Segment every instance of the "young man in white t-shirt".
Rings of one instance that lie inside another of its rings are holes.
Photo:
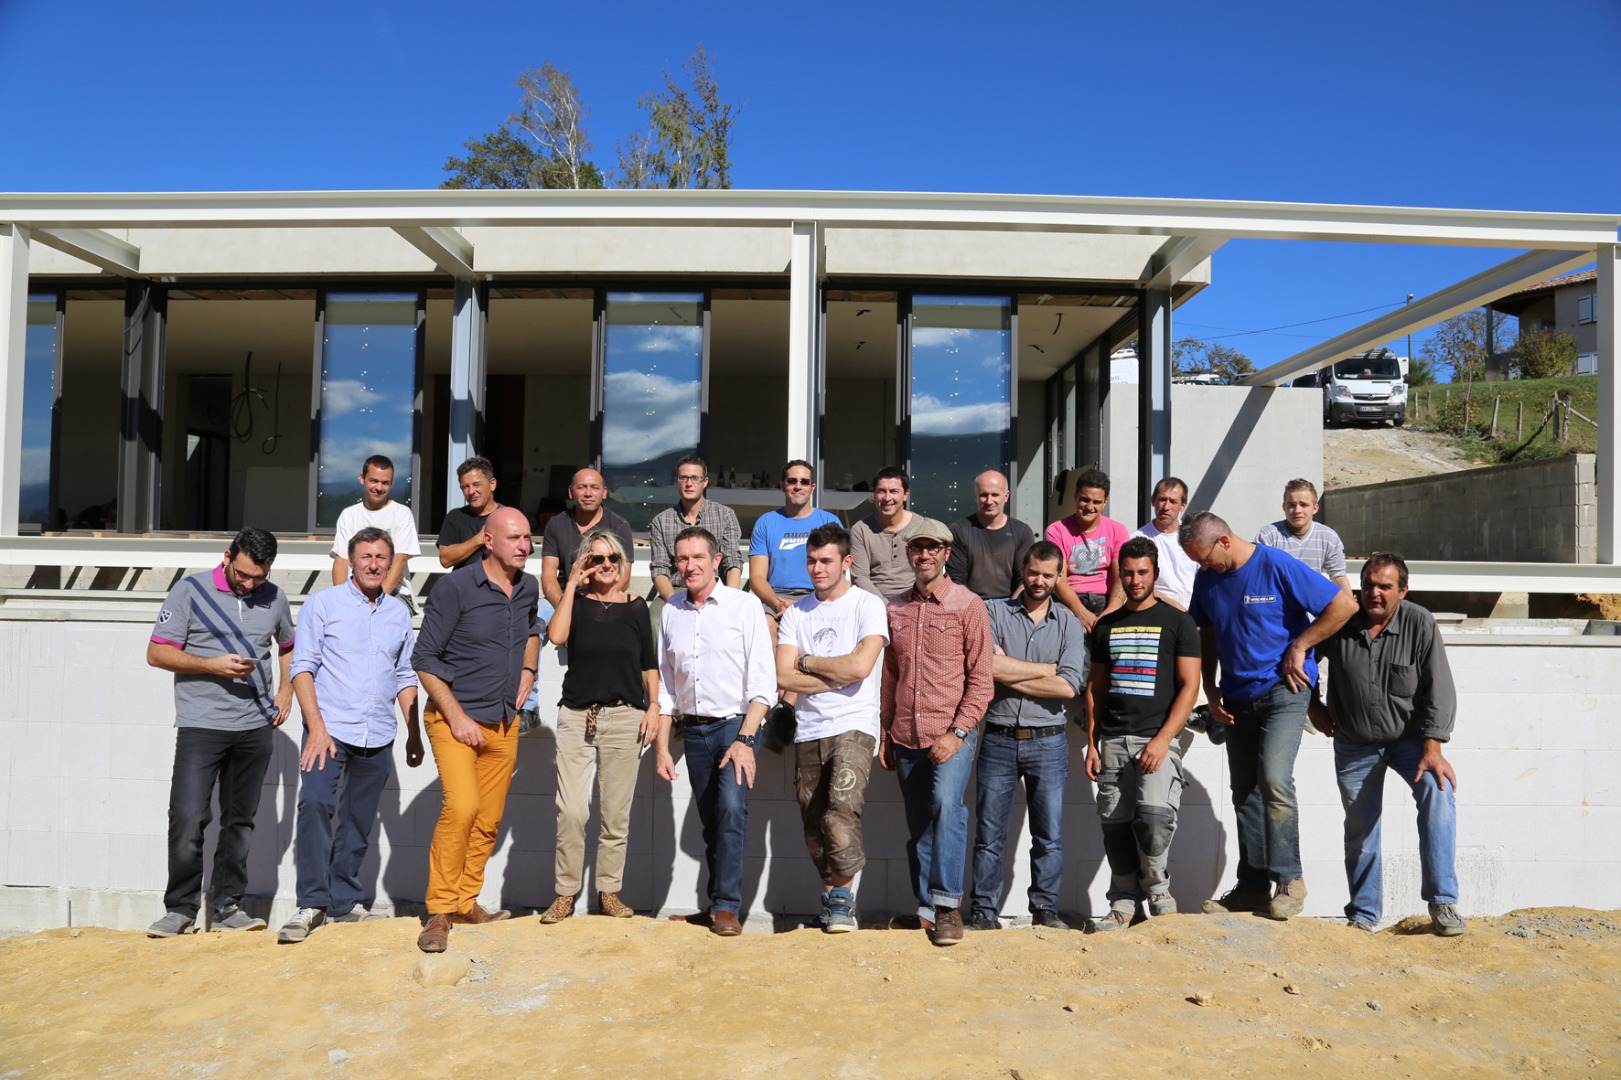
[[[778,688],[799,694],[795,739],[796,787],[807,846],[823,883],[820,923],[826,933],[850,932],[858,927],[851,883],[864,864],[861,816],[879,729],[881,674],[879,660],[889,639],[887,607],[878,596],[852,586],[846,575],[852,564],[849,533],[839,524],[823,524],[810,532],[806,545],[806,564],[814,592],[781,612],[776,653]]]
[[[362,502],[344,509],[338,519],[332,548],[334,585],[343,585],[349,577],[348,547],[350,539],[362,528],[376,527],[388,533],[393,544],[394,557],[382,583],[382,592],[400,598],[412,612],[416,611],[407,573],[409,558],[421,554],[415,520],[410,509],[390,499],[395,467],[389,458],[379,454],[365,459],[360,477],[363,494]]]

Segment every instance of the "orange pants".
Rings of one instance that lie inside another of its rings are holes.
[[[456,914],[470,911],[482,891],[485,867],[494,847],[517,756],[517,716],[511,716],[496,725],[480,725],[486,743],[476,750],[456,740],[444,716],[431,704],[424,709],[424,725],[441,779],[443,802],[429,848],[429,875],[425,900],[428,914]]]

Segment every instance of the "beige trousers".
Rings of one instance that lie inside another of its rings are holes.
[[[586,712],[565,707],[559,709],[556,758],[557,762],[555,892],[562,896],[578,896],[582,887],[586,826],[589,815],[592,772],[596,772],[600,820],[595,876],[597,891],[617,893],[622,887],[631,808],[639,766],[639,730],[644,711],[631,706],[605,706],[599,710],[594,740],[586,740]]]

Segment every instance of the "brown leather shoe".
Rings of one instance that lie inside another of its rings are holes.
[[[620,901],[616,894],[612,892],[599,892],[599,912],[604,916],[615,918],[630,918],[635,914],[634,910]]]
[[[932,931],[935,925],[933,920],[925,919],[917,915],[899,915],[891,917],[888,923],[889,930]]]
[[[742,931],[742,927],[737,915],[728,911],[716,910],[711,913],[711,932],[721,937],[732,937],[740,935]]]
[[[442,953],[446,951],[449,935],[451,930],[452,916],[445,914],[429,915],[416,944],[423,953]]]
[[[450,916],[452,924],[476,925],[507,920],[511,914],[509,910],[501,909],[493,912],[487,911],[476,903],[468,911]]]
[[[539,921],[548,925],[560,922],[572,915],[575,904],[575,898],[571,896],[558,895],[545,911],[540,914]]]
[[[934,944],[941,946],[955,945],[963,940],[964,928],[960,912],[957,908],[937,907],[933,940]]]

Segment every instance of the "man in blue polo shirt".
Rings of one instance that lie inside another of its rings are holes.
[[[177,736],[169,810],[166,914],[150,927],[147,935],[160,938],[195,932],[203,885],[204,832],[212,817],[210,806],[216,784],[219,790],[220,826],[209,890],[211,930],[261,930],[267,923],[239,909],[247,881],[247,860],[264,777],[273,752],[273,728],[285,722],[291,709],[290,654],[293,647],[293,623],[285,594],[267,579],[278,549],[274,535],[248,526],[233,539],[219,567],[185,578],[169,592],[155,622],[147,649],[147,664],[174,673]],[[272,682],[270,662],[272,645],[279,646],[279,680]]]
[[[1224,520],[1207,510],[1184,520],[1178,538],[1186,554],[1199,566],[1188,611],[1200,629],[1203,656],[1202,673],[1212,721],[1231,726],[1226,744],[1239,841],[1237,884],[1226,894],[1203,905],[1205,913],[1263,912],[1279,920],[1300,913],[1306,893],[1300,860],[1298,814],[1293,772],[1317,671],[1312,649],[1335,633],[1357,611],[1357,604],[1333,583],[1290,555],[1237,538]]]
[[[424,751],[417,711],[418,680],[411,665],[412,637],[411,614],[404,601],[382,590],[395,558],[393,540],[386,530],[368,525],[347,540],[346,582],[313,595],[302,608],[291,673],[304,724],[295,844],[298,911],[279,931],[278,942],[298,943],[328,921],[361,921],[368,917],[359,876],[382,792],[392,772],[397,707],[408,723],[406,761],[413,768],[422,763]]]

